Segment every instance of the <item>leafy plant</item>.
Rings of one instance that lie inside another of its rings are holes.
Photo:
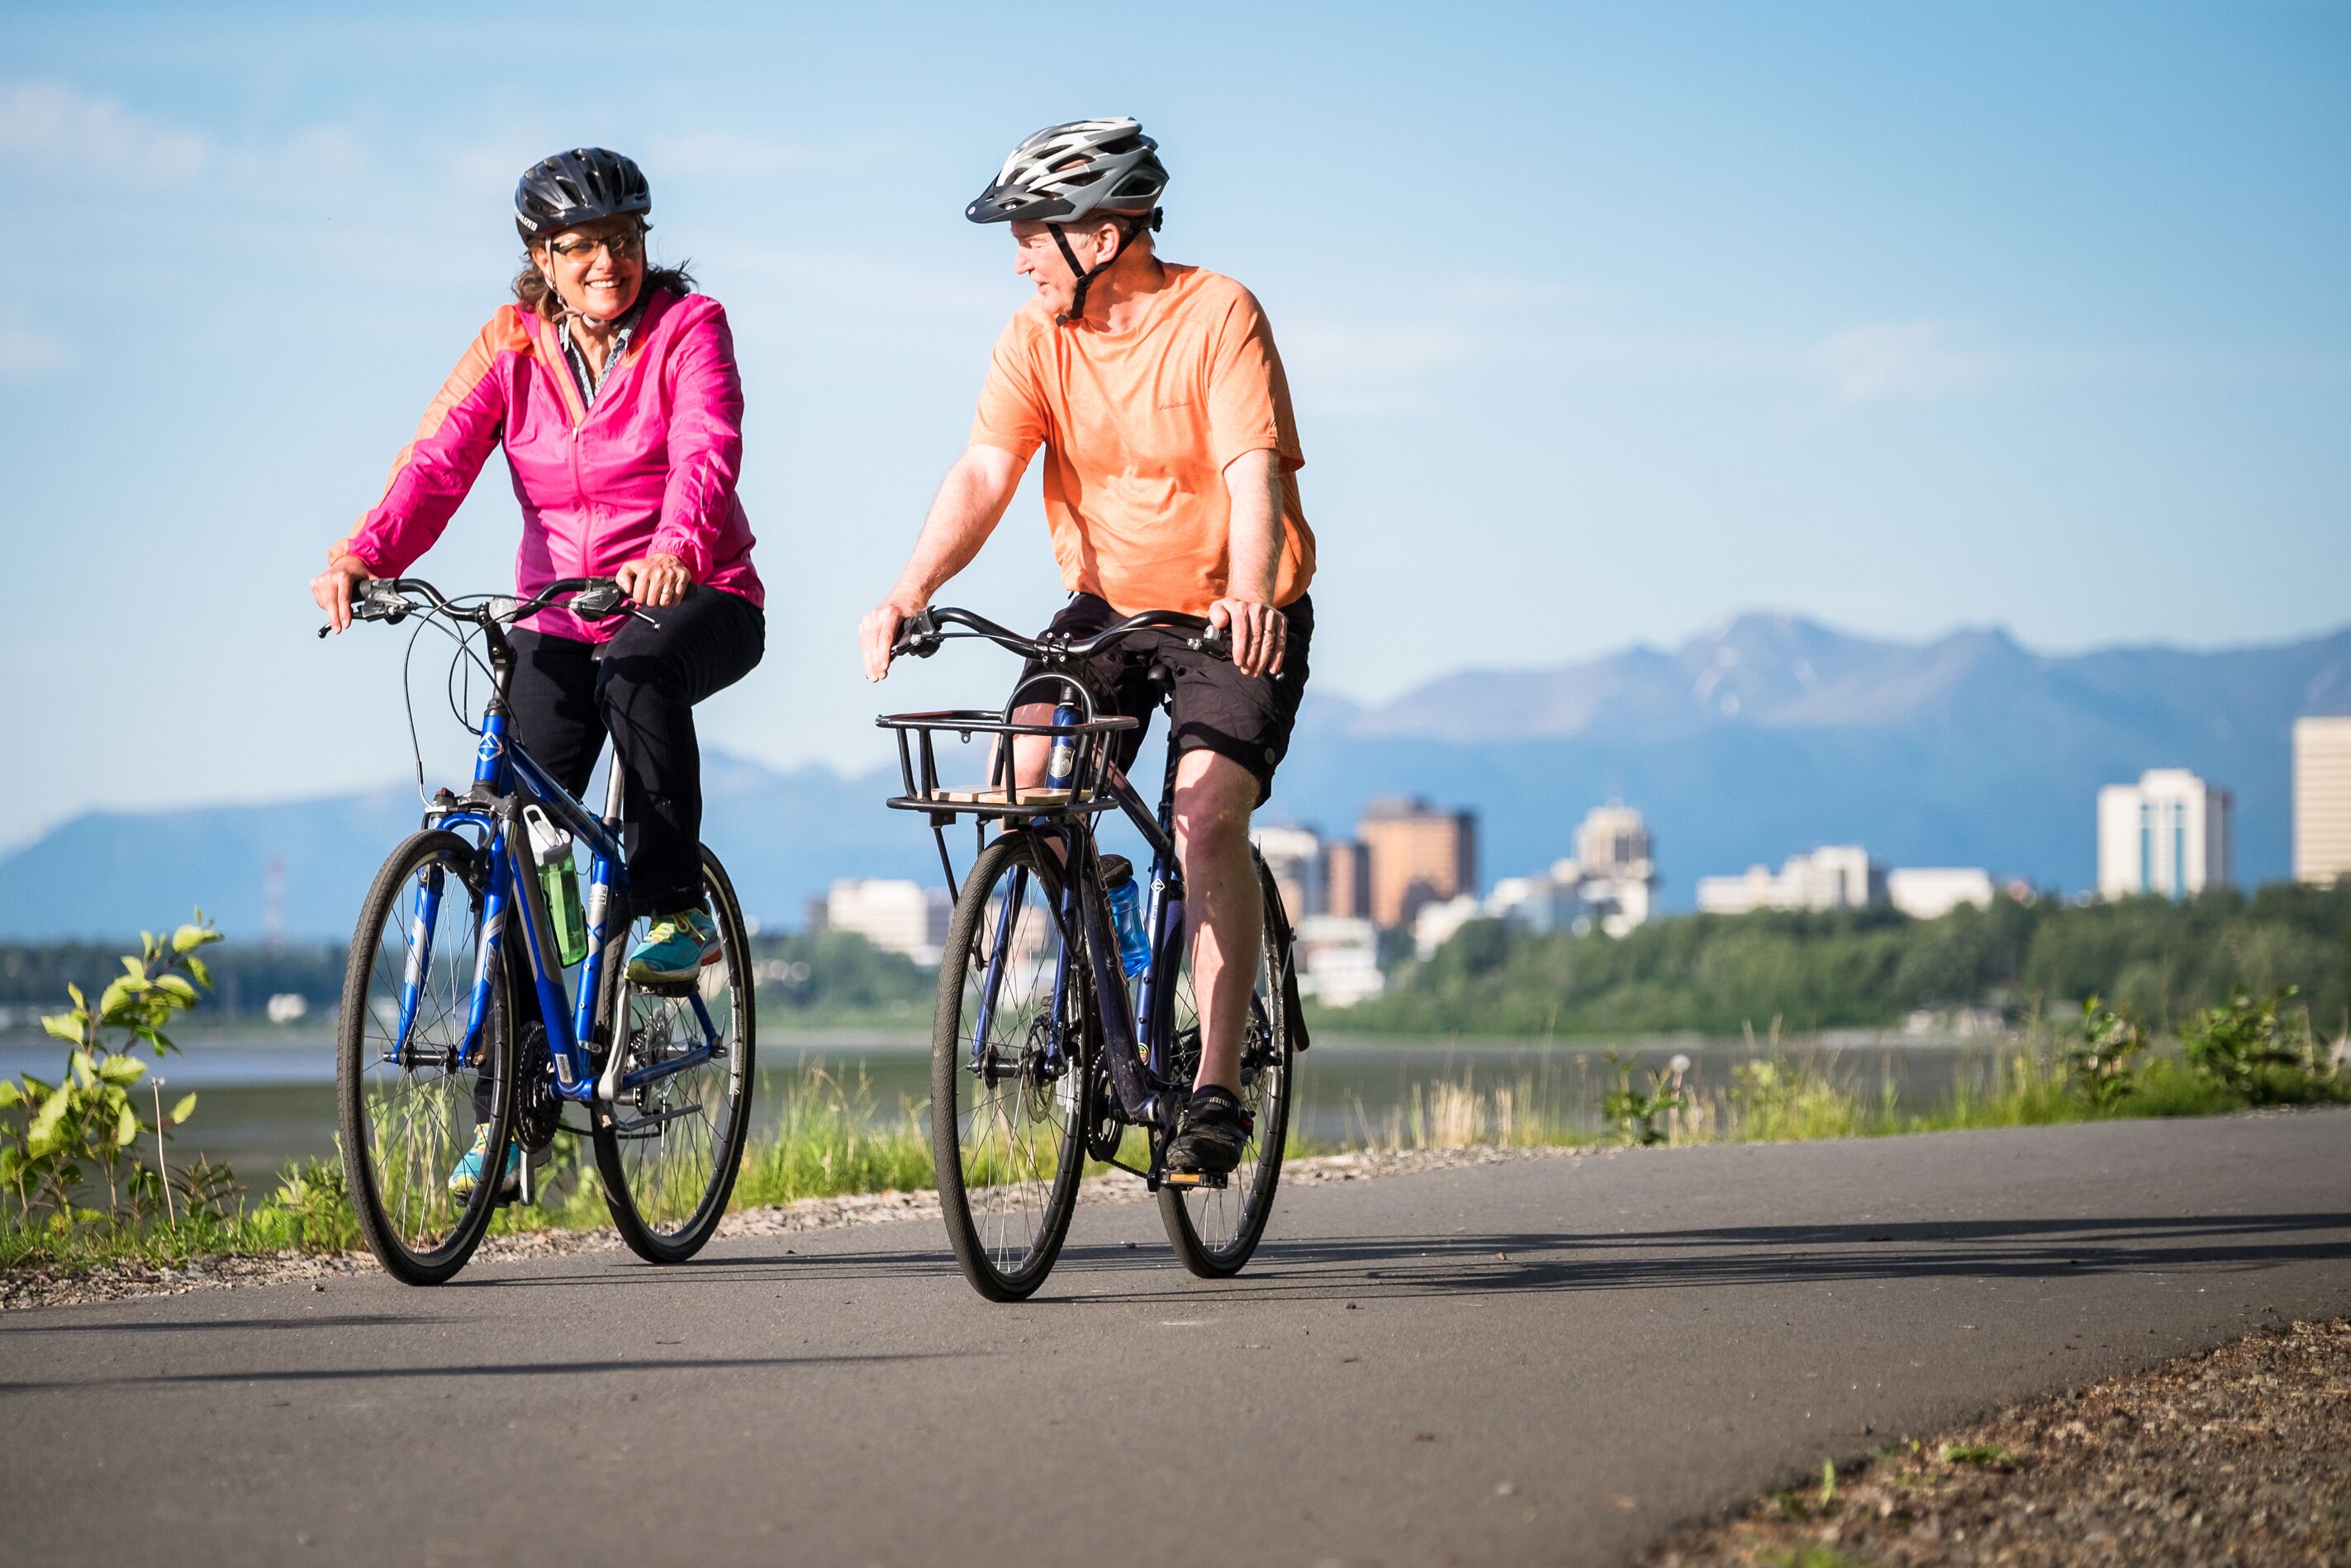
[[[27,1073],[16,1082],[0,1080],[0,1189],[13,1199],[21,1222],[44,1214],[49,1228],[65,1231],[86,1224],[136,1222],[151,1209],[174,1207],[161,1171],[162,1140],[193,1112],[196,1096],[188,1093],[149,1121],[134,1089],[149,1070],[135,1054],[143,1044],[159,1060],[179,1049],[164,1030],[178,1014],[194,1007],[211,977],[197,950],[221,938],[201,913],[165,938],[142,932],[141,953],[121,958],[125,972],[108,984],[94,1005],[77,986],[68,986],[73,1010],[43,1018],[44,1030],[69,1047],[65,1071],[55,1084]],[[138,1157],[150,1138],[157,1144],[158,1167],[141,1167]],[[88,1204],[100,1180],[106,1188],[106,1208]]]
[[[2138,1090],[2138,1060],[2147,1049],[2146,1032],[2124,1012],[2105,1006],[2101,998],[2095,995],[2085,1000],[2075,1034],[2063,1059],[2068,1088],[2099,1114],[2112,1113]]]
[[[1647,1089],[1636,1089],[1633,1083],[1634,1063],[1622,1060],[1613,1048],[1604,1053],[1605,1059],[1617,1069],[1618,1087],[1604,1096],[1602,1116],[1615,1127],[1630,1145],[1646,1147],[1664,1142],[1667,1135],[1657,1122],[1666,1113],[1688,1107],[1688,1096],[1668,1088],[1668,1073],[1663,1069],[1649,1070]]]
[[[2294,1048],[2297,1039],[2290,1024],[2281,1018],[2281,1009],[2297,991],[2290,986],[2257,1001],[2243,989],[2232,989],[2228,1003],[2201,1010],[2180,1033],[2183,1051],[2192,1069],[2206,1079],[2255,1100],[2263,1099],[2270,1069],[2304,1065],[2304,1053]]]
[[[287,1228],[289,1244],[299,1249],[322,1249],[349,1245],[355,1233],[351,1205],[340,1159],[310,1158],[287,1167],[264,1217],[278,1218]]]

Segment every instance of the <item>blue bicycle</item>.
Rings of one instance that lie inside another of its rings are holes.
[[[1171,747],[1157,809],[1146,805],[1113,757],[1113,741],[1139,719],[1110,712],[1084,674],[1084,661],[1144,632],[1173,632],[1190,651],[1228,657],[1221,635],[1200,618],[1159,612],[1131,617],[1086,640],[1026,638],[965,611],[935,607],[911,620],[893,653],[927,657],[950,638],[982,637],[1037,663],[1003,708],[884,716],[877,722],[896,733],[904,791],[888,805],[928,815],[951,889],[957,883],[945,832],[963,815],[974,819],[977,854],[958,892],[940,967],[935,1017],[930,1124],[937,1181],[951,1246],[967,1281],[989,1300],[1023,1300],[1045,1281],[1066,1239],[1087,1156],[1139,1176],[1157,1197],[1165,1229],[1186,1268],[1202,1277],[1229,1277],[1246,1265],[1262,1238],[1280,1178],[1290,1116],[1292,1052],[1306,1047],[1283,903],[1262,858],[1256,862],[1264,915],[1240,1056],[1241,1097],[1252,1131],[1231,1178],[1168,1171],[1164,1155],[1200,1061],[1201,1024],[1186,938],[1185,884],[1172,823],[1176,757]],[[954,789],[940,782],[938,743],[949,735],[989,742],[987,785]],[[1094,818],[1115,806],[1143,836],[1152,853],[1147,873],[1098,850]],[[1136,907],[1146,952],[1123,961],[1113,901]],[[1046,752],[1045,784],[1022,787],[1014,753],[1023,741]],[[1015,711],[1051,693],[1050,724],[1016,723]],[[1144,1130],[1145,1163],[1130,1164],[1123,1151],[1129,1128]],[[1165,665],[1145,660],[1165,705],[1173,688]]]
[[[601,818],[570,797],[509,733],[508,698],[516,662],[504,628],[562,599],[583,619],[643,614],[606,578],[559,580],[526,601],[490,596],[446,597],[423,580],[401,579],[362,584],[353,618],[396,623],[413,614],[444,624],[465,658],[478,634],[492,678],[471,785],[461,796],[444,787],[431,799],[421,830],[392,851],[366,897],[350,953],[338,1031],[339,1124],[344,1168],[362,1238],[390,1274],[413,1285],[444,1282],[468,1260],[502,1201],[535,1201],[538,1170],[559,1134],[588,1135],[611,1218],[630,1248],[652,1262],[684,1261],[714,1234],[735,1185],[750,1104],[755,1024],[747,931],[725,869],[703,848],[703,889],[721,937],[721,956],[694,980],[646,986],[625,977],[632,930],[621,831],[622,777],[615,765]],[[589,894],[581,910],[571,854],[576,842],[590,855]],[[460,1173],[470,1149],[475,1177]]]

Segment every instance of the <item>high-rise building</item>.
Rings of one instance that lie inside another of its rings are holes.
[[[1347,919],[1368,920],[1370,916],[1371,861],[1367,846],[1357,840],[1326,843],[1322,856],[1322,903],[1312,913]]]
[[[1290,924],[1321,911],[1322,873],[1322,841],[1312,829],[1290,826],[1268,826],[1253,829],[1249,837],[1270,871]]]
[[[1568,880],[1571,870],[1576,897],[1596,913],[1604,931],[1619,937],[1649,919],[1657,883],[1651,836],[1639,811],[1614,802],[1590,811],[1575,834],[1576,861],[1558,863],[1552,873],[1554,882]]]
[[[2151,893],[2178,899],[2232,881],[2232,796],[2182,768],[2158,768],[2147,771],[2137,785],[2109,785],[2098,796],[2098,893],[2106,899]]]
[[[2351,716],[2299,718],[2294,727],[2294,862],[2296,880],[2326,885],[2351,873]]]
[[[831,928],[858,933],[881,950],[903,954],[927,967],[939,964],[953,907],[944,889],[925,889],[912,881],[891,879],[844,880],[835,881],[824,904],[824,924]]]
[[[1423,904],[1476,892],[1476,819],[1469,811],[1440,811],[1420,798],[1375,800],[1368,805],[1358,831],[1370,857],[1370,916],[1383,930],[1408,925]]]

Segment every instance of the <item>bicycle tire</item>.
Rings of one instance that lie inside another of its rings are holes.
[[[362,904],[347,963],[337,1034],[338,1130],[345,1179],[361,1239],[389,1274],[408,1285],[442,1284],[462,1269],[486,1232],[498,1201],[498,1180],[477,1181],[469,1195],[448,1191],[448,1173],[482,1125],[490,1128],[489,1148],[503,1152],[512,1131],[515,998],[500,964],[472,1071],[437,1071],[430,1054],[454,1049],[465,1030],[486,891],[487,858],[455,831],[426,829],[403,841],[382,864]],[[440,909],[403,1063],[387,1063],[381,1051],[395,1039],[421,906],[402,910],[402,895],[435,865],[444,873]],[[477,1084],[486,1075],[493,1084],[487,1118],[475,1106]]]
[[[1250,996],[1251,1017],[1244,1046],[1242,1101],[1256,1123],[1239,1165],[1224,1188],[1162,1186],[1157,1196],[1164,1228],[1185,1267],[1196,1276],[1219,1280],[1236,1275],[1248,1264],[1262,1239],[1279,1184],[1289,1127],[1295,1055],[1281,981],[1290,956],[1281,921],[1274,917],[1280,894],[1263,859],[1251,850],[1265,907],[1258,976]],[[1180,1014],[1192,999],[1191,965],[1194,945],[1186,944],[1184,972],[1176,992],[1179,1030],[1186,1021]]]
[[[977,858],[956,905],[941,964],[934,1027],[931,1126],[936,1180],[950,1245],[965,1278],[982,1297],[1001,1302],[1027,1299],[1048,1277],[1066,1239],[1082,1175],[1084,1124],[1095,1028],[1082,936],[1060,931],[1057,913],[1062,869],[1053,852],[1026,830],[1002,831]],[[998,1003],[989,1021],[987,1070],[974,1068],[972,1038],[998,921],[991,906],[1016,869],[1029,872],[1027,889],[1009,927],[1015,938],[999,973]],[[1054,1075],[1040,1051],[1054,1012],[1052,945],[1058,939],[1072,947],[1060,1011],[1078,1027],[1066,1030],[1061,1071]],[[1029,910],[1039,915],[1033,950],[1023,928]],[[999,1061],[1008,1064],[1004,1077],[982,1082]]]
[[[626,1102],[597,1105],[592,1120],[595,1158],[609,1212],[626,1246],[649,1263],[675,1264],[692,1258],[709,1241],[725,1216],[740,1168],[755,1082],[756,1009],[747,929],[730,880],[716,855],[705,845],[700,851],[705,896],[720,936],[721,957],[705,967],[695,987],[725,1054],[643,1087]],[[626,956],[635,937],[635,922],[618,922],[604,956],[608,990],[603,1014],[610,1037],[636,1054],[669,1049],[684,1025],[700,1026],[687,997],[636,988],[626,979]],[[725,1099],[715,1114],[683,1113],[680,1093],[707,1093],[723,1086]]]

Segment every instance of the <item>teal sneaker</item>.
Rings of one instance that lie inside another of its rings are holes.
[[[641,983],[679,983],[695,979],[703,967],[718,961],[723,952],[714,921],[702,909],[693,908],[663,917],[653,923],[643,943],[632,953],[627,967],[628,979]]]
[[[481,1182],[486,1158],[490,1131],[485,1126],[478,1129],[472,1146],[453,1169],[448,1178],[447,1186],[450,1194],[462,1197],[470,1197]],[[501,1185],[502,1191],[519,1192],[521,1151],[509,1141]]]

